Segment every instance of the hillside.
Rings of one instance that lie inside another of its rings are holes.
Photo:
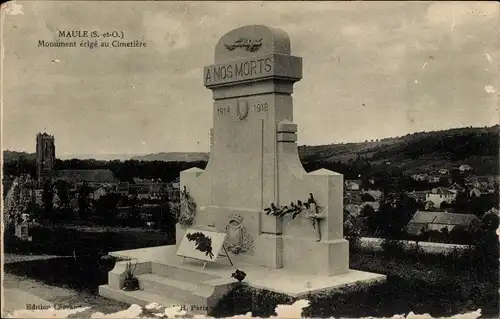
[[[34,153],[21,152],[5,150],[3,152],[3,161],[6,163],[17,161],[21,157],[27,160],[28,161],[35,161],[36,159],[36,154]]]
[[[500,126],[496,125],[492,127],[478,128],[460,128],[441,131],[413,133],[405,136],[358,143],[335,144],[316,146],[299,146],[299,152],[302,162],[329,163],[341,162],[346,164],[359,158],[369,161],[371,165],[389,164],[393,167],[397,167],[411,171],[425,171],[432,167],[450,167],[467,164],[474,168],[477,174],[481,175],[498,174],[498,159],[499,145],[498,141],[500,130]]]
[[[379,166],[386,163],[390,164],[392,168],[400,168],[411,172],[426,171],[430,169],[458,166],[462,164],[467,164],[474,168],[477,175],[485,175],[498,174],[498,160],[500,126],[477,128],[469,127],[430,132],[421,132],[398,137],[355,143],[336,144],[313,146],[299,146],[299,155],[304,164],[327,164],[342,163],[347,164],[358,159],[369,162],[373,166]],[[187,162],[208,161],[209,153],[183,152],[164,152],[130,157],[134,160],[143,161]],[[16,161],[21,154],[28,160],[34,160],[36,155],[20,152],[4,151],[4,162]],[[124,160],[129,158],[118,158]]]
[[[163,152],[161,153],[151,154],[140,156],[136,156],[132,158],[132,160],[147,161],[164,161],[171,162],[175,161],[184,162],[208,161],[209,155],[208,153],[184,152]]]

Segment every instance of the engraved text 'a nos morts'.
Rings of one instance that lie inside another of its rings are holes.
[[[231,81],[248,79],[268,75],[271,73],[273,65],[273,56],[268,57],[243,60],[223,64],[215,65],[205,68],[205,83],[208,84]]]

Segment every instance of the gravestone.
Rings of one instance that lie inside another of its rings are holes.
[[[194,168],[180,172],[180,184],[190,195],[196,205],[194,221],[190,228],[207,229],[227,233],[226,244],[236,265],[240,262],[272,268],[290,269],[299,272],[331,276],[348,272],[348,242],[343,239],[343,175],[324,169],[306,173],[299,159],[297,145],[297,125],[293,123],[293,84],[302,79],[302,59],[291,54],[290,39],[284,31],[266,26],[253,25],[237,28],[224,35],[216,45],[214,64],[205,67],[203,77],[204,85],[213,92],[213,126],[211,130],[210,157],[205,170]],[[272,205],[279,207],[300,200],[305,203],[312,192],[323,217],[316,225],[322,237],[318,242],[318,233],[304,212],[294,219],[289,214],[281,218],[265,214],[265,209]],[[178,224],[176,245],[180,244],[186,227]]]

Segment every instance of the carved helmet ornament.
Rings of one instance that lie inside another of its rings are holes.
[[[240,37],[239,39],[230,44],[225,44],[226,49],[229,51],[233,51],[239,48],[239,49],[243,49],[250,52],[255,52],[259,50],[262,45],[262,38],[258,39],[258,40]]]

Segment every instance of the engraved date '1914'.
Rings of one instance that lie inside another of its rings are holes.
[[[256,103],[252,105],[249,109],[249,110],[254,112],[255,113],[263,112],[267,112],[269,108],[268,104],[269,103],[266,102],[262,103]],[[218,116],[227,116],[231,114],[230,107],[220,107],[216,109],[216,112]]]

